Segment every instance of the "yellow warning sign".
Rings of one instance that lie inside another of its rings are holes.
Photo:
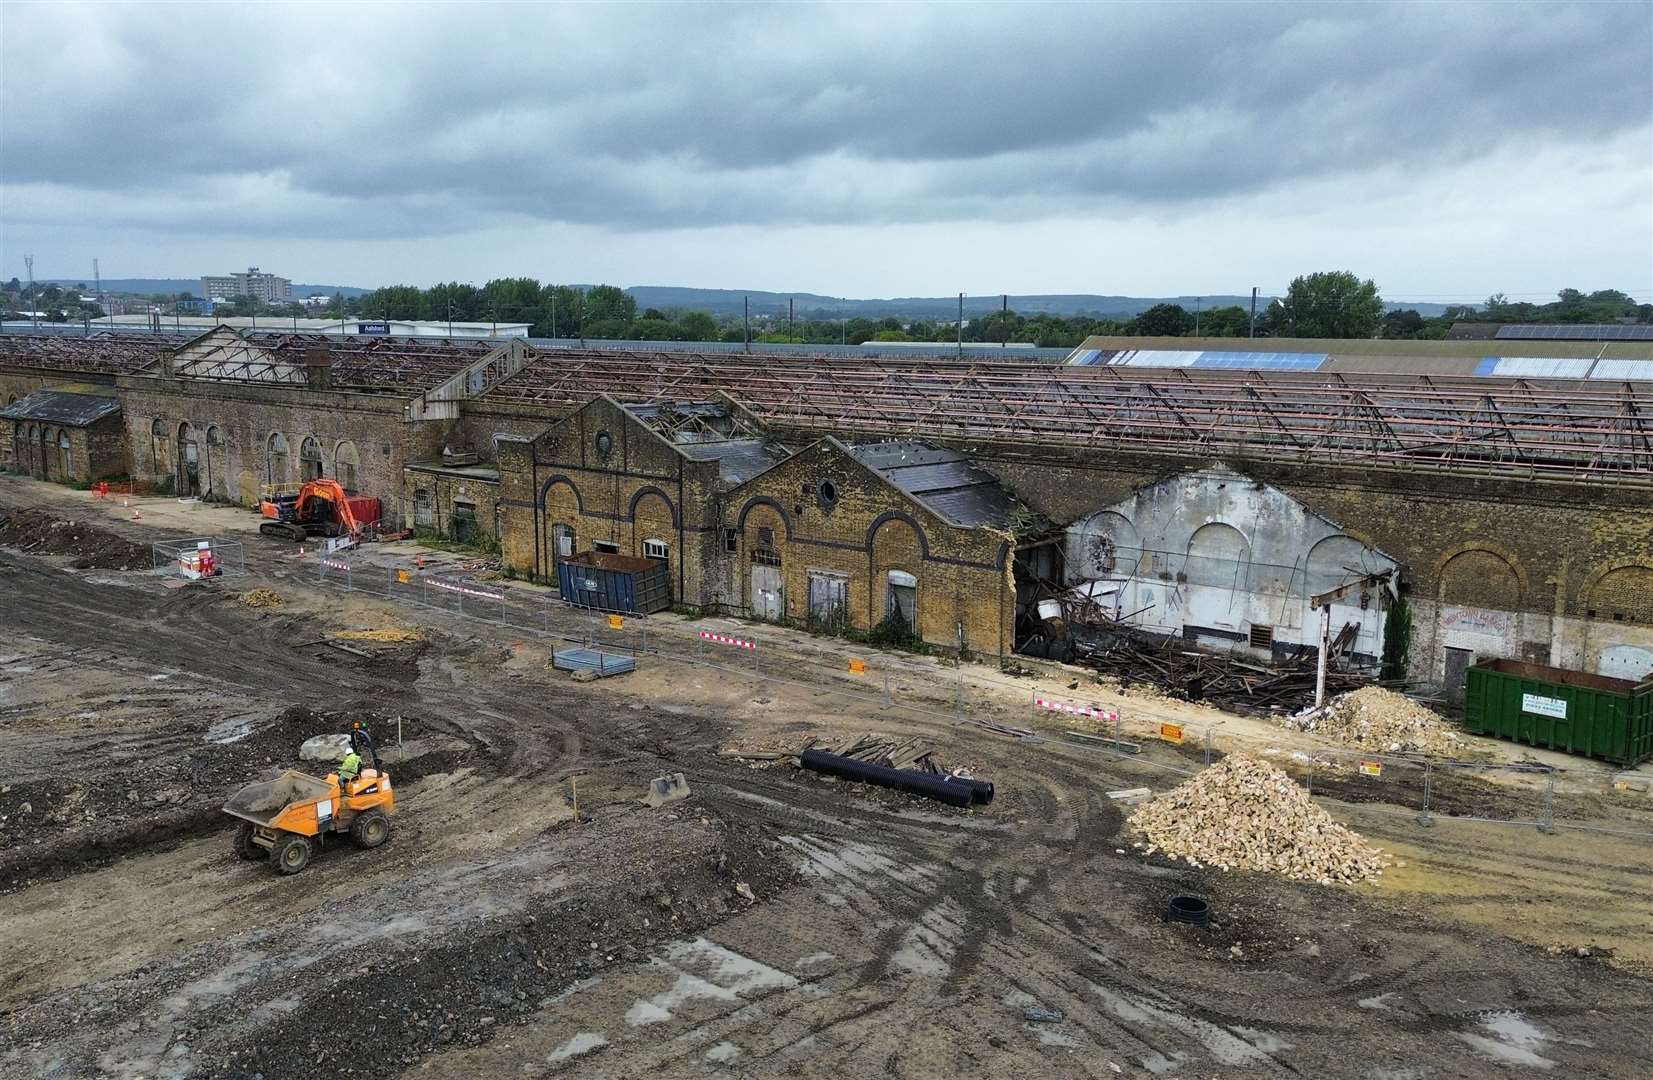
[[[396,572],[396,579],[399,584],[410,584],[411,578],[409,571],[399,568]]]
[[[850,659],[848,662],[848,668],[851,673],[864,674],[866,670],[866,666],[864,661],[860,659]]]
[[[617,630],[622,629],[624,624],[624,620],[622,616],[617,614],[611,614],[607,617],[610,628]]]
[[[1382,768],[1382,763],[1377,761],[1361,761],[1358,766],[1359,772],[1365,775],[1373,777],[1377,777],[1381,776]]]
[[[1161,723],[1159,730],[1160,736],[1163,740],[1179,744],[1183,741],[1183,730],[1180,724]]]

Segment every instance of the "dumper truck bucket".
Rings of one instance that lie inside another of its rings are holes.
[[[223,806],[224,812],[260,826],[270,826],[289,806],[315,801],[330,795],[334,788],[325,781],[290,769],[274,780],[250,784],[234,794]]]

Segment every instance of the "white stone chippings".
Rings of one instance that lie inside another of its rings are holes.
[[[1259,760],[1236,753],[1207,768],[1183,784],[1141,805],[1128,819],[1128,825],[1144,839],[1136,844],[1148,855],[1162,850],[1167,856],[1223,870],[1240,869],[1259,870],[1323,884],[1366,882],[1380,875],[1385,862],[1379,851],[1350,829],[1334,821],[1283,771]]]

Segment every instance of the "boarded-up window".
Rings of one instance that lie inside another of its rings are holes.
[[[344,441],[338,444],[335,454],[335,474],[340,485],[350,492],[358,491],[358,478],[359,458],[357,450],[351,441]]]
[[[809,605],[809,617],[812,623],[818,626],[831,628],[844,625],[847,621],[848,577],[842,573],[813,570],[808,573]]]
[[[426,489],[416,489],[414,495],[414,523],[416,527],[431,527],[434,517],[432,497],[430,491]]]
[[[271,434],[267,446],[267,471],[266,482],[272,484],[281,484],[287,482],[289,475],[289,444],[283,434],[277,432]]]

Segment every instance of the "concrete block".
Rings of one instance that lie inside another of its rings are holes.
[[[655,778],[651,783],[650,788],[643,800],[646,805],[655,807],[685,799],[689,796],[690,790],[684,774],[680,772],[671,775]]]
[[[306,740],[301,746],[299,754],[301,760],[320,762],[335,763],[343,760],[350,748],[350,736],[346,733],[336,733],[316,736]]]

